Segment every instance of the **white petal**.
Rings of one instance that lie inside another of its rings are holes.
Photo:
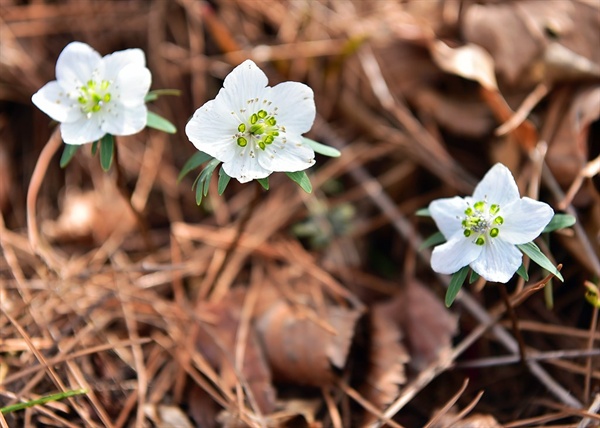
[[[51,81],[45,85],[37,92],[32,97],[32,102],[41,110],[53,119],[59,122],[71,122],[76,120],[83,115],[77,101],[66,96],[65,92],[57,81]]]
[[[101,125],[102,129],[105,133],[109,133],[113,135],[131,135],[141,131],[146,126],[147,120],[147,108],[145,104],[141,104],[135,107],[124,108],[115,105],[110,112],[95,113],[100,115],[103,121]]]
[[[316,112],[314,98],[314,94],[311,88],[304,84],[296,82],[283,82],[270,89],[266,97],[273,103],[270,107],[272,112],[273,107],[278,107],[276,118],[279,125],[285,126],[287,133],[300,135],[309,131],[314,123]]]
[[[129,49],[115,52],[111,54],[107,55],[102,58],[102,62],[104,63],[104,74],[102,78],[109,81],[116,80],[118,74],[123,68],[129,65],[134,65],[140,68],[145,68],[146,64],[145,55],[141,49],[134,48],[136,49]]]
[[[122,68],[118,74],[114,83],[115,87],[115,95],[118,99],[117,101],[126,106],[137,106],[144,103],[144,98],[148,92],[151,84],[151,73],[147,68],[134,64],[130,64]],[[112,93],[111,87],[109,90]]]
[[[105,133],[101,128],[100,118],[99,115],[93,115],[89,119],[85,116],[74,122],[62,123],[60,127],[62,137],[64,142],[71,145],[80,145],[96,141],[103,137]]]
[[[241,148],[237,144],[235,136],[237,132],[238,121],[229,113],[225,113],[217,100],[211,100],[195,111],[194,115],[187,124],[185,130],[187,136],[197,149],[210,155],[223,162],[227,162],[231,160]]]
[[[294,172],[304,170],[315,164],[314,156],[315,156],[313,149],[303,143],[299,137],[295,141],[288,138],[284,144],[281,140],[281,138],[277,138],[271,145],[266,146],[265,150],[258,149],[259,155],[258,159],[261,166],[267,170],[282,172]]]
[[[522,254],[515,246],[499,238],[488,238],[486,244],[482,246],[483,250],[480,256],[470,264],[471,268],[488,281],[506,283],[511,279],[521,264],[522,260]]]
[[[268,81],[267,77],[263,71],[251,60],[247,60],[242,63],[233,69],[231,73],[225,78],[223,86],[216,99],[219,99],[230,109],[237,112],[241,108],[247,108],[252,111],[257,110],[260,103],[262,103],[263,97]],[[256,98],[260,99],[258,103],[254,101]]]
[[[85,43],[77,42],[73,42],[66,46],[57,59],[56,68],[56,76],[59,83],[67,92],[75,90],[84,84],[98,74],[103,72],[100,55],[95,50]]]
[[[469,207],[465,199],[457,197],[434,200],[430,203],[429,208],[431,215],[437,226],[447,240],[458,234],[463,235],[463,231],[461,222],[465,215],[464,211]]]
[[[237,179],[241,184],[255,179],[267,177],[272,172],[262,167],[259,163],[254,149],[253,149],[249,143],[245,148],[240,148],[234,156],[227,162],[223,163],[223,169],[229,176]]]
[[[520,198],[520,196],[518,188],[510,170],[502,164],[497,163],[488,171],[481,181],[476,187],[473,196],[474,202],[486,200],[491,204],[498,204],[501,208],[511,202]]]
[[[435,247],[432,253],[431,262],[432,269],[436,272],[444,274],[453,274],[463,267],[468,265],[476,259],[481,253],[483,248],[473,243],[472,239],[461,236],[457,236],[445,243]]]
[[[550,221],[554,215],[554,211],[548,204],[525,197],[508,205],[500,210],[500,214],[504,220],[504,224],[500,227],[500,238],[515,245],[529,242],[538,237],[544,228]]]

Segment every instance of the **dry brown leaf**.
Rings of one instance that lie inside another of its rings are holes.
[[[440,352],[451,348],[453,335],[457,333],[457,317],[448,310],[437,296],[427,287],[418,281],[413,279],[408,282],[403,293],[399,294],[383,305],[381,311],[398,324],[405,335],[404,342],[409,351],[410,359],[410,365],[418,370],[424,367],[436,359]]]
[[[582,88],[573,96],[568,114],[563,115],[554,137],[550,143],[546,156],[547,163],[559,183],[564,189],[568,189],[582,171],[588,160],[589,149],[599,142],[591,141],[590,128],[591,124],[600,118],[600,84]],[[583,187],[574,200],[575,205],[588,205],[592,199],[588,188]]]
[[[146,404],[144,407],[144,413],[153,423],[156,428],[170,428],[174,427],[181,428],[193,428],[194,426],[185,414],[179,407],[170,405],[162,405]]]
[[[103,191],[90,191],[68,190],[64,198],[60,215],[55,221],[49,220],[43,222],[42,227],[44,233],[50,238],[56,241],[63,242],[78,240],[93,239],[98,243],[102,243],[114,232],[118,230],[125,234],[135,228],[135,217],[122,197],[108,184]]]
[[[497,90],[498,86],[496,80],[494,69],[494,61],[490,54],[483,48],[475,44],[469,44],[456,48],[452,48],[440,40],[436,40],[431,44],[430,49],[433,59],[440,68],[449,73],[455,74],[469,80],[476,81],[489,90]]]
[[[237,334],[241,313],[246,291],[244,288],[238,287],[230,290],[225,298],[215,303],[207,302],[200,308],[200,312],[214,316],[214,324],[201,329],[197,337],[196,346],[213,367],[217,368],[224,384],[234,391],[239,382],[233,367]],[[268,414],[275,409],[276,392],[271,381],[271,374],[262,349],[258,341],[255,331],[251,328],[245,346],[244,359],[241,371],[261,411]]]
[[[380,304],[373,306],[370,315],[370,328],[368,333],[370,338],[369,361],[365,382],[361,390],[363,397],[377,408],[383,411],[398,395],[400,386],[406,382],[405,365],[410,358],[406,350],[401,344],[402,334],[399,325],[390,318],[385,305]],[[375,416],[367,411],[364,426],[368,425],[375,420]]]
[[[329,385],[335,380],[332,365],[338,369],[342,369],[345,365],[351,343],[355,333],[355,326],[362,312],[339,307],[329,306],[323,320],[334,329],[335,333],[327,330],[302,314],[298,314],[291,306],[281,300],[264,314],[258,322],[258,328],[274,377],[278,380],[296,383],[304,385],[321,386]]]

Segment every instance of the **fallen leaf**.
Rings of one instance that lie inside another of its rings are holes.
[[[356,324],[361,314],[360,311],[333,306],[328,307],[326,312],[321,319],[335,330],[330,331],[297,311],[284,301],[280,301],[264,314],[257,324],[259,333],[274,376],[276,380],[306,385],[319,386],[330,385],[334,380],[334,372],[332,366],[340,370],[344,367],[355,331]]]

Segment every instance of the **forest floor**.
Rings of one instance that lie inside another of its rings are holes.
[[[0,412],[0,427],[276,427],[591,427],[600,425],[600,369],[598,312],[588,291],[600,282],[600,7],[596,0],[503,1],[219,0],[0,0],[0,408],[29,402],[25,409]],[[307,171],[314,190],[307,194],[280,172],[270,176],[270,190],[232,180],[223,195],[218,194],[216,176],[201,206],[195,204],[194,173],[178,181],[182,166],[196,151],[183,130],[195,110],[216,96],[226,74],[248,57],[266,72],[270,86],[288,80],[306,83],[314,90],[317,118],[307,137],[340,149],[340,158],[317,157],[316,165]],[[498,162],[510,167],[521,193],[577,218],[575,226],[542,237],[535,242],[562,271],[563,283],[532,263],[527,281],[517,276],[506,285],[477,280],[466,285],[450,309],[443,304],[450,277],[432,272],[429,249],[421,244],[437,230],[432,219],[414,214],[437,198],[470,195],[485,173]],[[135,46],[145,52],[153,89],[178,89],[180,96],[163,96],[148,106],[178,127],[173,136],[151,129],[117,140],[116,161],[107,173],[86,144],[65,169],[58,165],[63,146],[55,123],[32,104],[31,95],[55,77],[55,63],[64,46],[75,40],[87,43],[103,55]],[[72,396],[36,404],[36,399],[70,391]]]

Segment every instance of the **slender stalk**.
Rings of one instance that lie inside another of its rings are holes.
[[[526,353],[525,344],[518,325],[518,318],[511,303],[505,284],[500,283],[498,286],[500,290],[501,295],[506,307],[506,311],[509,316],[511,320],[513,332],[518,344],[519,352],[521,363],[526,364]]]
[[[46,173],[52,159],[62,145],[62,140],[59,127],[56,127],[50,138],[42,150],[36,164],[28,187],[26,203],[27,207],[27,219],[28,237],[32,250],[52,269],[56,272],[60,269],[62,263],[46,241],[42,239],[37,222],[37,198]]]

